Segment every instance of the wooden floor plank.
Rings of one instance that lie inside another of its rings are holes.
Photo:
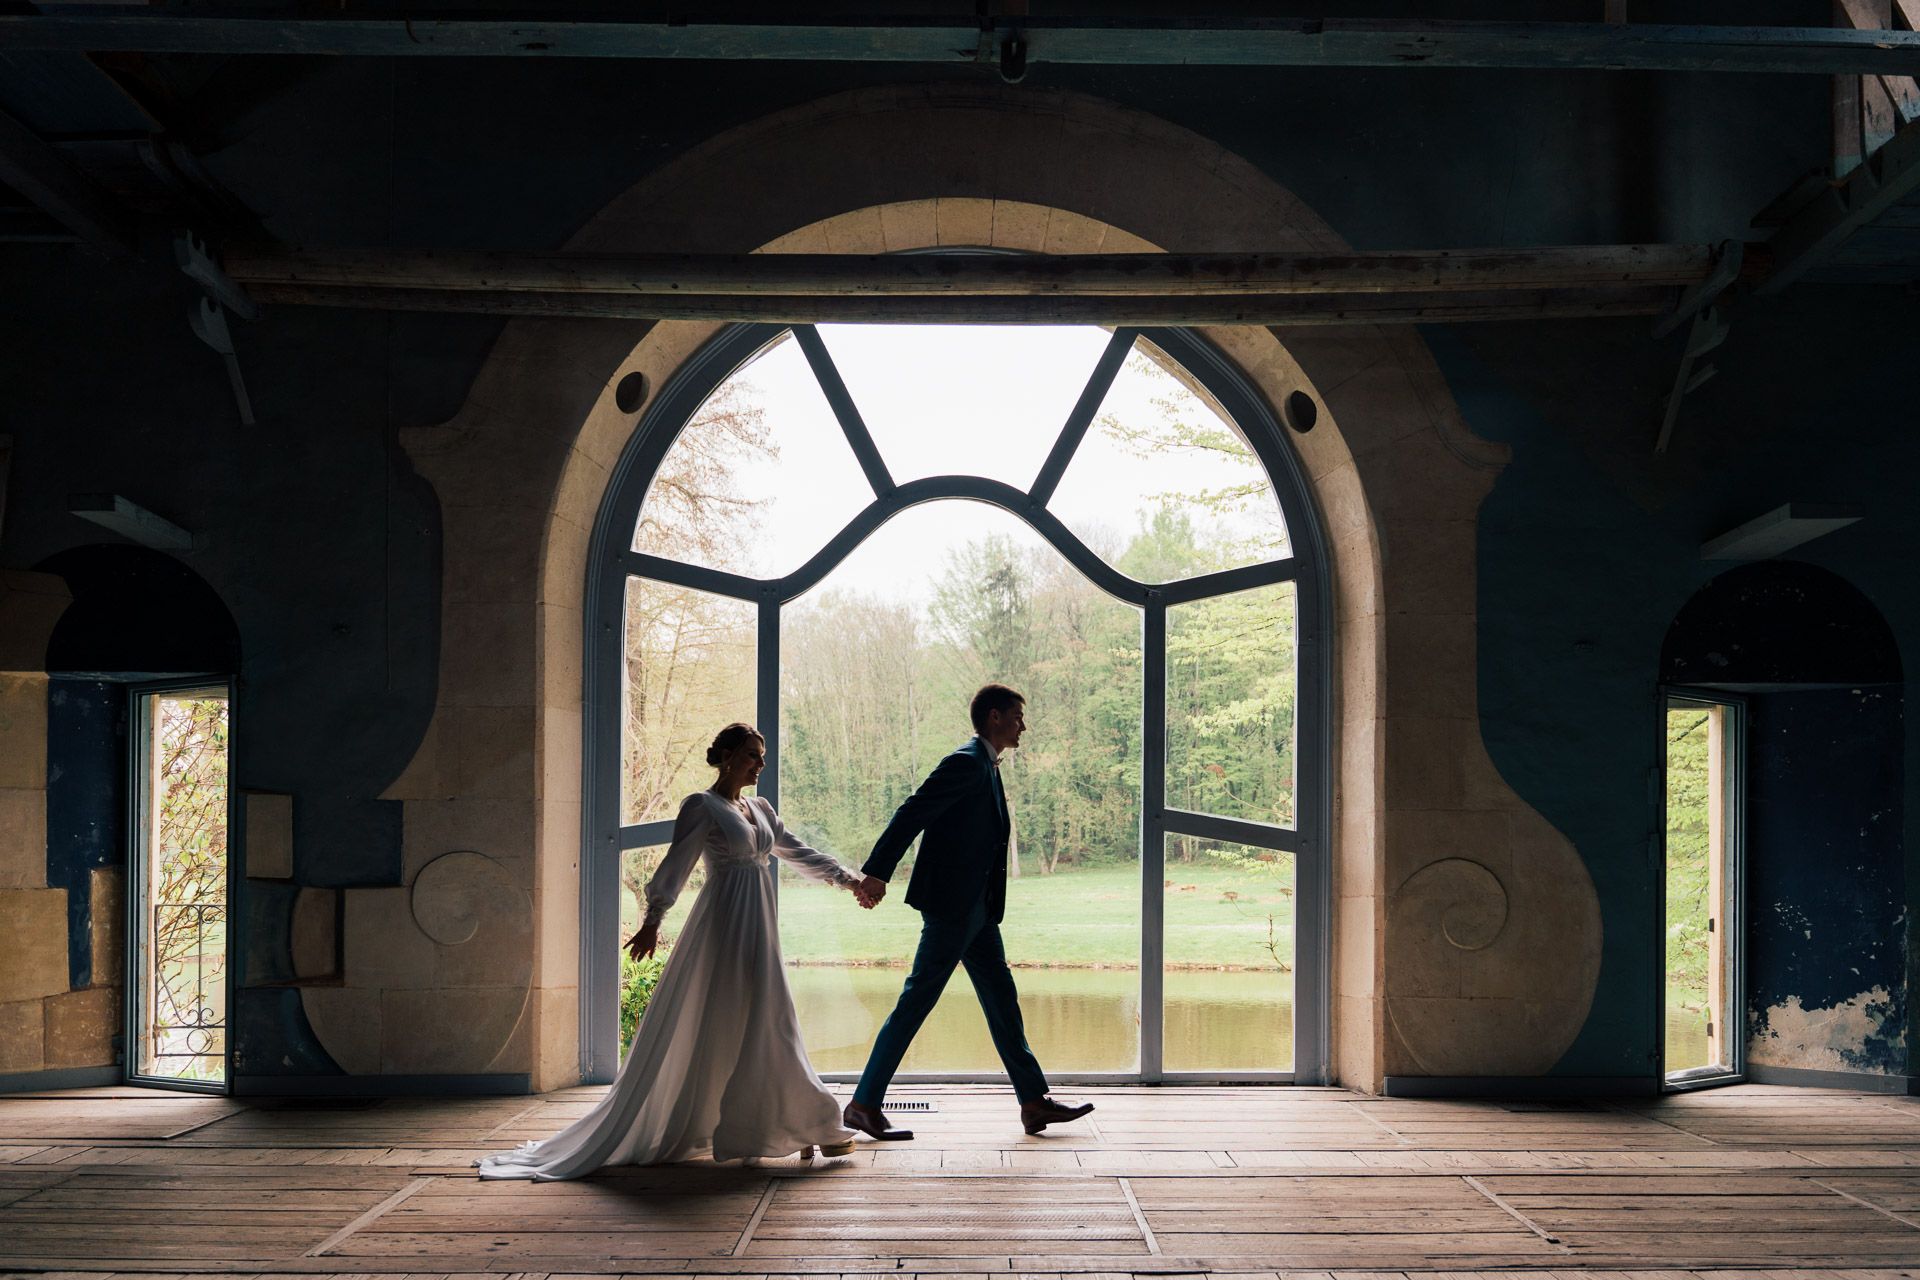
[[[913,1144],[863,1144],[851,1159],[809,1168],[792,1161],[611,1170],[574,1183],[480,1182],[470,1167],[475,1156],[554,1132],[593,1107],[604,1091],[583,1088],[545,1097],[282,1104],[94,1090],[0,1100],[0,1267],[75,1272],[62,1280],[209,1275],[265,1280],[320,1275],[445,1280],[695,1276],[856,1280],[924,1274],[931,1280],[1120,1280],[1199,1275],[1246,1280],[1920,1280],[1920,1176],[1920,1104],[1871,1095],[1750,1087],[1627,1104],[1370,1099],[1331,1089],[1223,1088],[1092,1089],[1097,1119],[1030,1138],[1019,1131],[1004,1089],[909,1086],[901,1094],[935,1100]],[[326,1257],[302,1255],[331,1240]]]

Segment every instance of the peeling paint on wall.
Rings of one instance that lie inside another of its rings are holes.
[[[1905,1069],[1905,1027],[1898,1005],[1886,987],[1877,986],[1831,1006],[1807,1008],[1797,994],[1753,1015],[1749,1033],[1748,1057],[1751,1063],[1809,1069],[1897,1074]]]
[[[1897,686],[1771,691],[1750,696],[1747,1007],[1750,1061],[1763,1065],[1884,1075],[1908,1074],[1907,897],[1899,799],[1903,773],[1904,701]]]

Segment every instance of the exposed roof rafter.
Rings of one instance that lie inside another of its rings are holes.
[[[1762,296],[1779,292],[1814,271],[1859,230],[1873,223],[1920,190],[1920,119],[1903,126],[1892,139],[1838,181],[1816,188],[1817,194],[1784,221],[1769,243],[1774,256],[1773,271],[1755,290]]]
[[[0,110],[0,179],[38,208],[90,244],[114,256],[133,256],[138,250],[133,218],[109,195],[59,153],[57,149],[11,115]]]
[[[560,20],[542,16],[469,18],[319,16],[304,7],[266,7],[229,11],[48,4],[33,14],[0,14],[0,48],[217,54],[763,60],[943,64],[998,62],[1003,41],[1020,43],[1025,64],[1125,65],[1521,68],[1902,76],[1920,73],[1920,33],[1796,27],[1493,21],[999,18],[978,22],[892,20],[837,23],[664,23],[608,19]]]

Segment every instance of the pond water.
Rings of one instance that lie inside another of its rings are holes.
[[[1676,1072],[1708,1065],[1707,1017],[1704,1011],[1676,1007],[1670,996],[1665,1016],[1665,1066],[1668,1073]]]
[[[1165,975],[1164,1059],[1167,1070],[1289,1070],[1293,1055],[1293,975],[1271,971],[1173,970]],[[1022,968],[1014,971],[1030,1047],[1049,1073],[1130,1072],[1138,1069],[1139,973],[1130,969]],[[860,1071],[876,1033],[900,992],[904,967],[789,966],[788,976],[814,1067],[822,1073]],[[901,1072],[997,1072],[1001,1069],[978,1003],[963,971],[958,971],[902,1064]]]

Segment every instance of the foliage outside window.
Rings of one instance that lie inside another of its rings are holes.
[[[228,702],[224,696],[159,694],[151,696],[151,771],[148,805],[144,997],[148,1023],[143,1032],[140,1073],[186,1080],[219,1081],[225,1077],[229,764]]]
[[[1678,704],[1667,711],[1666,822],[1666,935],[1665,958],[1668,1071],[1708,1066],[1708,1024],[1713,1015],[1709,993],[1709,965],[1713,950],[1708,929],[1712,818],[1709,810],[1711,737],[1715,728],[1710,707]]]

